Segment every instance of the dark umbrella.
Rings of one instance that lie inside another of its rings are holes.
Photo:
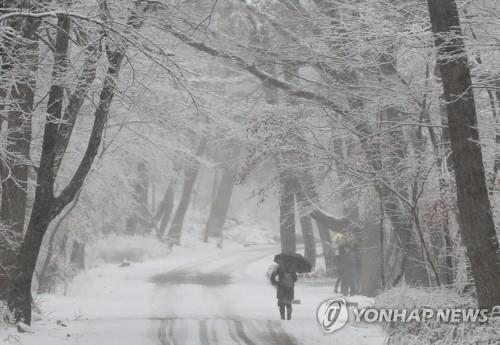
[[[289,272],[302,273],[311,272],[311,265],[302,255],[298,254],[287,254],[281,253],[274,256],[274,262],[278,263],[282,267],[284,271]]]

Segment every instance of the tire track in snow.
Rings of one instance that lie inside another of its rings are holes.
[[[161,320],[157,334],[161,345],[210,345],[212,344],[221,345],[301,345],[284,331],[279,321],[263,320],[214,319],[205,319],[181,318],[179,319],[167,319]],[[197,333],[193,328],[198,328]]]
[[[229,319],[225,319],[224,321],[225,321],[228,331],[228,333],[232,341],[233,339],[234,343],[234,344],[239,345],[243,345],[243,344],[237,334],[235,329],[233,320]]]
[[[246,345],[257,345],[252,340],[248,338],[247,334],[246,334],[243,326],[243,322],[239,320],[232,320],[233,322],[234,328],[239,339]]]
[[[204,319],[205,320],[199,320],[199,327],[198,325],[199,330],[198,335],[199,333],[200,343],[202,345],[210,345],[209,335],[208,334],[208,330],[207,326],[208,320]],[[217,344],[217,342],[214,343]]]
[[[163,320],[161,320],[158,332],[158,336],[161,345],[175,345],[174,341],[173,340],[173,320],[167,319]]]
[[[268,320],[267,322],[267,326],[271,335],[274,340],[274,344],[279,345],[298,345],[298,343],[287,333],[285,331],[282,326],[280,321],[276,321]]]

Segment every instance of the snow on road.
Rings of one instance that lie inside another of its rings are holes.
[[[296,287],[296,298],[301,299],[301,304],[294,305],[293,321],[281,321],[277,310],[274,287],[269,284],[266,272],[278,247],[269,245],[250,246],[230,245],[223,250],[204,244],[195,246],[176,248],[168,257],[143,263],[134,263],[129,267],[107,265],[84,272],[75,279],[71,286],[67,297],[47,295],[41,297],[42,310],[54,320],[67,319],[72,329],[60,329],[56,332],[48,332],[39,324],[40,332],[22,337],[23,344],[50,345],[63,344],[150,345],[207,345],[212,344],[265,345],[305,344],[374,345],[383,344],[383,332],[375,326],[348,325],[333,335],[323,335],[315,319],[316,308],[322,300],[332,296],[332,288],[328,286],[317,287],[300,281]],[[356,299],[365,302],[366,298]]]

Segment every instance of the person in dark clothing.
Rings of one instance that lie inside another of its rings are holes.
[[[354,292],[356,293],[360,293],[361,291],[361,286],[360,281],[362,265],[361,258],[361,251],[359,245],[355,244],[353,245],[354,259]]]
[[[282,320],[285,320],[285,311],[286,313],[286,318],[291,321],[292,309],[292,303],[294,299],[294,285],[297,280],[297,274],[294,272],[286,272],[281,266],[277,266],[279,267],[272,273],[270,278],[271,284],[277,287],[277,297],[280,314]]]
[[[336,254],[334,257],[334,264],[336,272],[337,277],[335,285],[335,293],[339,293],[339,289],[342,285],[346,274],[347,273],[345,267],[343,260],[344,260],[346,248],[345,245],[340,245]]]
[[[355,246],[350,245],[346,247],[342,262],[343,270],[342,278],[341,291],[343,295],[354,295],[357,291],[359,287],[360,256],[359,249]]]

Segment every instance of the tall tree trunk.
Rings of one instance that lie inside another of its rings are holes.
[[[201,138],[194,158],[190,159],[185,165],[184,170],[184,179],[181,198],[175,212],[168,234],[168,240],[171,246],[180,244],[181,235],[185,216],[189,206],[194,186],[198,176],[200,168],[200,164],[199,160],[203,155],[206,149],[208,141],[205,136]]]
[[[143,161],[139,161],[137,165],[137,175],[133,183],[133,197],[135,210],[132,213],[127,220],[126,225],[126,232],[132,235],[137,234],[143,234],[149,229],[150,221],[152,220],[148,209],[148,197],[149,185],[147,169],[146,165]]]
[[[345,187],[346,181],[349,181],[349,173],[346,169],[345,164],[340,164],[337,161],[337,172],[339,180],[339,185],[344,185],[341,191],[341,200],[343,205],[342,210],[343,217],[346,217],[354,222],[359,223],[359,203],[357,199],[353,194],[355,190],[350,184]],[[333,141],[334,154],[340,158],[340,162],[347,162],[349,157],[347,152],[346,145],[343,138],[334,138]],[[355,236],[361,234],[354,234]]]
[[[16,66],[21,69],[16,76],[15,84],[12,88],[10,94],[13,100],[14,104],[8,112],[7,124],[7,154],[0,167],[0,173],[2,189],[0,212],[0,222],[9,227],[9,234],[5,235],[14,242],[21,241],[25,224],[27,200],[28,171],[30,164],[30,153],[32,130],[32,114],[34,103],[34,92],[36,85],[36,72],[38,68],[38,43],[35,34],[40,23],[38,19],[28,18],[25,22],[18,20],[11,27],[21,35],[25,43],[15,43],[10,48],[10,55],[4,62],[2,69],[3,74]],[[17,253],[17,246],[4,245],[0,244],[0,266],[4,269],[0,270],[0,291],[7,291],[8,287],[12,282],[12,273],[15,269]],[[2,89],[3,96],[7,96],[6,90]]]
[[[207,222],[205,231],[209,237],[222,238],[223,227],[227,216],[234,185],[234,180],[236,176],[236,170],[233,168],[227,168],[223,172],[219,186],[218,186],[214,201],[212,202],[210,212],[209,218]]]
[[[281,249],[282,253],[296,253],[295,215],[295,186],[291,178],[282,174],[280,177],[280,231]]]
[[[13,39],[14,43],[10,46],[12,57],[8,57],[7,61],[12,65],[9,69],[16,67],[15,83],[12,87],[10,94],[14,103],[8,113],[7,144],[7,164],[2,166],[2,202],[0,210],[0,219],[5,224],[9,224],[16,233],[22,233],[24,229],[26,209],[28,169],[29,165],[32,129],[32,120],[36,83],[36,73],[38,69],[39,48],[36,33],[40,23],[39,19],[29,18],[25,20],[16,19],[11,27],[22,37],[17,40]],[[33,9],[34,6],[28,3],[19,5],[24,9]]]
[[[213,178],[211,196],[210,208],[209,217],[205,226],[204,235],[204,242],[207,243],[209,239],[209,237],[214,237],[213,230],[213,225],[209,224],[212,222],[212,213],[214,208],[214,204],[217,196],[217,193],[222,181],[221,180],[220,171],[217,169],[215,169]]]
[[[74,240],[73,243],[70,258],[70,263],[74,269],[81,270],[85,269],[85,252],[86,244],[78,240]]]
[[[311,265],[313,270],[314,270],[316,263],[316,246],[315,239],[312,222],[310,216],[300,216],[300,222],[304,244],[304,257],[308,260]]]
[[[313,271],[316,264],[316,258],[317,254],[316,249],[316,245],[313,227],[312,222],[312,218],[307,212],[308,208],[308,204],[305,195],[297,181],[297,185],[295,188],[297,192],[295,193],[297,207],[299,216],[302,234],[304,245],[304,256],[311,264]]]
[[[321,243],[325,264],[325,271],[328,277],[332,277],[334,272],[334,258],[333,247],[329,229],[324,223],[316,220],[316,223]]]
[[[470,262],[473,276],[475,282],[479,307],[490,309],[500,304],[500,262],[499,245],[489,200],[481,149],[479,142],[478,124],[471,78],[456,2],[452,0],[428,0],[430,17],[435,40],[435,45],[438,49],[438,62],[441,73],[445,98],[447,102],[447,110],[450,139],[455,171],[460,228]]]
[[[158,227],[158,231],[157,235],[159,239],[163,239],[164,235],[174,208],[175,188],[176,184],[177,176],[173,176],[167,188],[164,198],[159,206],[158,213],[158,218],[160,219],[160,223]]]
[[[321,244],[325,265],[325,271],[328,277],[333,276],[334,270],[334,257],[332,241],[330,234],[330,230],[337,231],[348,226],[345,219],[337,219],[323,213],[323,211],[318,209],[318,206],[320,202],[313,175],[310,170],[302,170],[301,179],[297,182],[298,188],[297,186],[296,196],[299,207],[302,213],[307,210],[309,217],[315,221]],[[314,250],[316,250],[315,243],[314,245]],[[306,166],[310,166],[310,164],[306,164]]]
[[[222,238],[223,227],[227,216],[234,187],[235,179],[238,172],[238,168],[240,149],[241,145],[233,140],[231,140],[226,144],[228,153],[223,169],[221,178],[213,200],[211,204],[210,214],[206,225],[205,232],[208,237]]]
[[[444,246],[442,250],[444,253],[444,264],[441,269],[444,283],[450,286],[454,283],[454,274],[453,243],[450,228],[450,215],[447,211],[442,215],[441,224],[441,234],[443,238]],[[446,171],[450,176],[453,175],[453,161],[450,153],[451,149],[450,147],[446,103],[444,99],[444,95],[441,95],[439,107],[440,111],[441,125],[443,126],[440,144],[440,157],[444,157],[437,160],[438,169],[443,170],[443,162],[446,167]],[[439,181],[440,192],[441,192],[443,196],[449,191],[449,184],[444,171],[442,171]],[[438,65],[435,70],[439,71]],[[440,73],[439,74],[439,78],[441,78]]]
[[[6,177],[2,182],[2,200],[0,212],[0,217],[2,222],[9,225],[16,233],[23,233],[26,211],[28,172],[30,156],[31,136],[31,117],[34,99],[34,92],[36,80],[31,76],[29,76],[30,80],[18,84],[11,92],[18,109],[9,111],[8,120],[7,152],[9,156],[7,166],[2,167],[5,171],[1,174]],[[34,64],[32,60],[29,64]]]
[[[381,252],[380,230],[378,222],[372,222],[365,225],[362,230],[360,235],[361,239],[361,263],[360,286],[360,293],[367,296],[375,296],[382,285],[381,272],[382,274],[381,257],[380,250]]]

